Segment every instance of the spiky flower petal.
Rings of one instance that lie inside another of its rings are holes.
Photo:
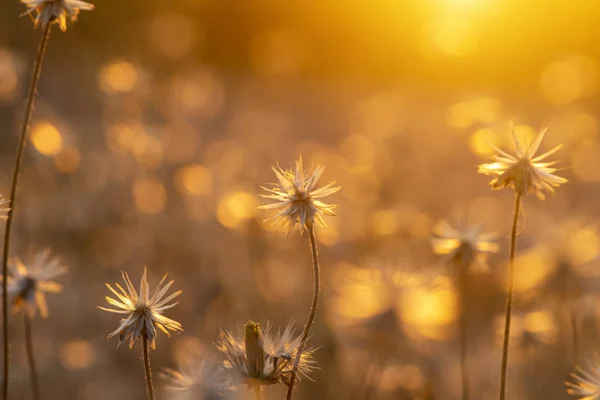
[[[497,236],[493,233],[483,233],[483,225],[473,225],[461,224],[458,229],[453,227],[445,220],[441,220],[433,228],[434,237],[431,241],[434,253],[448,257],[451,262],[460,265],[465,265],[470,268],[475,268],[486,269],[486,259],[489,254],[498,252],[499,248],[498,244],[493,241]]]
[[[42,26],[44,29],[48,24],[57,23],[62,31],[65,32],[67,28],[67,18],[72,22],[76,21],[80,10],[84,10],[89,11],[94,9],[94,5],[80,0],[21,0],[22,3],[26,5],[29,10],[24,13],[32,16],[35,11],[34,23],[34,27]]]
[[[573,380],[572,382],[565,382],[568,394],[576,396],[581,400],[594,400],[600,398],[600,357],[596,355],[593,361],[589,362],[585,368],[577,367],[577,373],[572,373],[571,376]]]
[[[118,347],[129,339],[129,348],[133,347],[135,340],[143,336],[149,340],[151,348],[155,349],[155,340],[157,333],[157,328],[170,337],[170,332],[182,332],[183,328],[180,323],[162,315],[165,310],[175,307],[180,302],[168,303],[181,294],[181,290],[164,297],[174,282],[173,280],[162,286],[167,277],[166,273],[154,291],[151,294],[147,280],[147,271],[145,266],[140,284],[139,295],[134,287],[127,273],[122,271],[122,276],[128,291],[115,282],[118,291],[106,283],[107,288],[116,296],[118,300],[109,297],[105,297],[108,303],[118,309],[97,307],[102,310],[120,314],[127,314],[126,318],[122,319],[118,328],[108,335],[108,339],[118,334],[119,338]]]
[[[532,143],[528,144],[516,134],[513,128],[512,134],[515,147],[515,156],[507,153],[492,145],[497,153],[494,157],[495,163],[482,164],[478,168],[478,172],[494,177],[490,182],[491,189],[500,189],[506,187],[512,187],[519,195],[534,194],[541,200],[545,199],[544,191],[554,194],[554,188],[566,183],[567,179],[554,175],[557,169],[553,167],[557,162],[548,162],[544,160],[560,149],[563,145],[558,145],[551,150],[536,157],[538,150],[546,132],[546,127],[536,136]]]
[[[293,361],[298,353],[301,343],[301,336],[295,336],[291,323],[282,331],[278,330],[277,334],[271,333],[271,324],[268,322],[266,329],[262,329],[258,323],[250,321],[244,326],[244,331],[234,335],[230,330],[221,331],[217,344],[217,348],[226,355],[224,366],[229,376],[229,384],[234,385],[244,384],[251,388],[257,385],[271,385],[281,382],[288,384],[293,368]],[[299,375],[307,376],[311,371],[314,365],[314,361],[312,357],[313,351],[304,349],[301,355],[298,370]]]
[[[12,296],[13,310],[18,312],[23,306],[29,318],[33,318],[38,311],[43,318],[48,318],[48,308],[45,296],[45,293],[58,293],[62,291],[63,286],[53,281],[54,278],[65,273],[67,269],[63,264],[60,259],[53,257],[50,249],[45,249],[35,255],[29,264],[23,263],[20,259],[16,258],[9,262],[8,294]]]
[[[271,168],[279,181],[271,188],[261,187],[270,193],[261,197],[276,200],[276,203],[260,206],[261,209],[281,209],[271,220],[275,223],[282,222],[289,229],[297,226],[300,231],[313,226],[316,219],[321,226],[326,226],[323,216],[335,216],[334,210],[337,205],[328,205],[319,200],[342,189],[334,181],[318,189],[314,189],[324,170],[323,165],[317,165],[313,170],[304,170],[302,156],[295,164],[295,169],[291,168],[286,171],[279,166]]]

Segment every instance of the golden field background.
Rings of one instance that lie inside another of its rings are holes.
[[[600,73],[600,6],[592,1],[514,1],[486,0],[358,1],[174,0],[166,2],[132,0],[119,2],[101,1],[64,35],[54,29],[45,61],[15,217],[15,256],[49,246],[70,266],[63,294],[49,297],[50,319],[36,321],[35,344],[44,399],[144,399],[143,370],[138,358],[105,337],[116,328],[117,318],[96,310],[107,293],[104,283],[119,281],[122,268],[137,278],[147,264],[152,285],[167,271],[183,294],[170,316],[183,324],[186,333],[169,339],[160,336],[152,360],[154,371],[174,366],[189,354],[211,358],[218,329],[254,320],[284,325],[293,318],[301,330],[312,297],[310,255],[306,238],[263,222],[271,213],[258,210],[260,185],[273,181],[271,165],[286,166],[302,154],[307,164],[320,163],[327,167],[322,182],[336,180],[343,189],[328,201],[340,205],[328,228],[316,229],[324,277],[322,302],[311,340],[319,368],[297,391],[297,399],[460,399],[457,328],[457,292],[444,261],[431,253],[432,226],[441,218],[458,218],[465,213],[498,232],[502,251],[489,260],[489,269],[469,277],[469,359],[473,399],[495,399],[497,394],[504,303],[505,271],[512,202],[509,191],[491,192],[475,166],[489,159],[492,144],[510,149],[510,121],[521,135],[530,137],[547,125],[545,149],[564,143],[558,157],[570,182],[543,203],[532,197],[525,200],[524,228],[517,247],[516,302],[509,370],[509,399],[568,399],[563,382],[575,365],[598,350],[599,211],[600,177],[599,97]],[[0,192],[7,194],[30,69],[41,32],[33,31],[18,1],[6,1],[0,14],[0,155]],[[16,398],[28,398],[29,387],[21,324],[17,318],[11,328],[13,368],[11,388]],[[283,387],[266,390],[265,398],[283,398]],[[577,328],[578,348],[573,348],[572,314]]]

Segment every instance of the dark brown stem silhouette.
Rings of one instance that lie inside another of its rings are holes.
[[[314,233],[314,228],[312,224],[307,227],[311,248],[314,278],[313,297],[309,315],[302,334],[301,340],[301,344],[295,359],[294,366],[289,385],[286,397],[286,400],[291,400],[293,394],[297,371],[301,358],[302,353],[305,347],[308,336],[315,318],[318,306],[321,287],[320,278],[320,268],[318,258],[318,254],[316,241]]]
[[[26,349],[30,375],[30,379],[33,397],[34,400],[40,400],[38,379],[37,378],[37,372],[35,360],[33,347],[32,332],[32,319],[25,313],[24,319],[25,333]]]
[[[150,361],[148,347],[148,340],[145,334],[142,335],[143,343],[143,356],[145,372],[145,378],[147,390],[147,394],[148,400],[155,400],[155,396],[151,372]]]
[[[27,140],[27,135],[33,111],[35,96],[39,79],[41,74],[41,69],[46,48],[49,40],[52,24],[48,23],[45,28],[41,38],[35,63],[32,80],[28,96],[24,120],[23,123],[13,172],[11,189],[9,201],[10,207],[8,211],[5,229],[3,248],[3,254],[2,273],[3,279],[2,283],[3,337],[4,363],[3,384],[3,399],[8,400],[9,364],[8,314],[8,295],[7,290],[8,262],[12,223],[13,223],[13,216],[16,204],[16,198],[19,175],[23,158],[25,145]]]
[[[508,358],[510,328],[512,309],[514,286],[514,264],[517,228],[521,202],[521,195],[518,191],[515,196],[514,212],[511,232],[509,256],[509,261],[508,282],[506,306],[504,332],[501,371],[500,391],[499,398],[501,400],[505,400],[506,385]]]

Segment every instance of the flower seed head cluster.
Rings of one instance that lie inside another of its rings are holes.
[[[475,268],[486,269],[486,259],[489,254],[498,252],[499,248],[498,244],[494,242],[496,235],[493,233],[486,233],[482,232],[483,225],[473,225],[469,226],[465,223],[457,229],[453,227],[446,221],[442,220],[435,225],[433,230],[434,238],[430,241],[433,247],[434,253],[448,257],[451,262],[458,265],[464,265],[469,268]]]
[[[224,366],[229,375],[228,380],[231,385],[238,385],[245,384],[250,388],[259,385],[270,385],[282,382],[289,385],[289,379],[292,373],[294,360],[299,351],[301,340],[301,336],[295,336],[291,322],[282,332],[272,333],[270,323],[264,331],[258,323],[250,321],[244,327],[243,331],[235,335],[229,330],[221,332],[217,342],[217,348],[224,353],[226,359]],[[313,368],[314,362],[312,357],[313,351],[309,349],[302,352],[298,368],[298,373],[306,377]]]
[[[184,395],[191,399],[210,399],[219,396],[227,390],[227,385],[223,375],[223,369],[214,363],[209,363],[204,360],[199,361],[191,357],[187,361],[187,366],[175,369],[164,368],[160,375],[166,381],[166,389],[174,395],[179,394]]]
[[[127,291],[117,283],[114,283],[118,291],[106,283],[107,288],[116,296],[118,300],[109,297],[105,297],[108,303],[118,309],[97,307],[105,311],[126,315],[116,330],[108,335],[108,339],[119,334],[119,341],[118,346],[129,340],[129,348],[133,347],[135,340],[143,336],[149,340],[151,348],[155,349],[155,338],[159,329],[169,337],[171,332],[183,332],[182,325],[178,322],[162,315],[165,310],[175,307],[179,302],[169,303],[183,292],[181,290],[164,297],[174,281],[162,286],[168,276],[164,276],[151,294],[147,280],[147,272],[145,266],[141,280],[138,294],[126,272],[121,272]]]
[[[297,226],[300,232],[313,226],[316,219],[321,226],[326,226],[322,216],[335,216],[334,210],[336,206],[323,203],[319,199],[335,193],[341,189],[334,181],[318,189],[314,187],[324,171],[324,167],[320,165],[311,170],[304,170],[302,157],[295,164],[295,169],[285,170],[278,166],[272,168],[279,182],[274,184],[272,188],[261,187],[270,193],[261,197],[275,200],[277,202],[259,207],[263,209],[281,209],[271,220],[275,223],[282,222],[288,230]]]
[[[48,24],[57,23],[62,31],[65,32],[67,28],[67,19],[75,23],[80,10],[84,10],[89,11],[94,9],[94,5],[80,0],[20,0],[27,6],[28,10],[25,14],[33,15],[35,11],[34,27],[42,26],[44,29]]]
[[[562,145],[557,146],[551,150],[539,156],[535,156],[545,135],[546,129],[542,130],[536,137],[531,144],[527,144],[513,129],[512,134],[515,147],[515,156],[507,153],[492,145],[497,153],[494,157],[495,163],[483,164],[478,167],[478,172],[494,177],[489,184],[494,189],[500,189],[506,187],[512,187],[518,195],[534,194],[541,200],[545,199],[545,192],[554,193],[554,188],[566,183],[567,179],[554,175],[557,170],[554,166],[556,162],[543,161],[560,149]]]
[[[571,376],[573,380],[572,382],[567,381],[565,383],[567,387],[567,393],[571,395],[577,396],[579,400],[594,400],[600,398],[600,357],[596,355],[593,361],[588,363],[586,368],[577,367],[577,373],[572,373]]]
[[[15,312],[23,308],[29,317],[33,318],[38,311],[43,318],[48,318],[48,308],[45,296],[46,293],[57,293],[62,291],[63,286],[53,281],[54,278],[65,273],[66,269],[59,258],[53,257],[50,250],[48,249],[36,254],[30,263],[26,265],[20,259],[16,258],[9,262],[8,293],[12,297],[13,309]]]

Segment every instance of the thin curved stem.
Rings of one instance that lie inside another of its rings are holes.
[[[570,312],[570,320],[572,332],[573,351],[574,355],[573,355],[575,362],[577,362],[579,358],[579,337],[578,333],[577,320],[574,309],[572,309],[568,312]]]
[[[313,267],[314,277],[313,297],[309,315],[302,334],[300,347],[295,359],[293,372],[292,373],[286,397],[286,400],[291,400],[293,394],[297,371],[301,358],[302,353],[305,347],[307,339],[314,321],[318,306],[321,287],[320,278],[320,268],[318,258],[318,254],[316,241],[314,233],[314,229],[312,225],[307,227],[311,247]]]
[[[505,320],[502,357],[501,372],[500,391],[499,400],[505,400],[506,385],[509,345],[510,326],[511,320],[513,298],[514,286],[514,264],[517,230],[518,220],[521,202],[521,193],[516,193],[515,198],[514,211],[512,225],[510,242],[509,259],[508,284],[506,304]]]
[[[254,400],[261,400],[262,398],[261,386],[259,385],[255,385],[253,390],[254,392]]]
[[[33,75],[28,97],[24,119],[20,135],[20,139],[12,178],[12,186],[9,200],[10,206],[8,211],[4,237],[2,271],[3,280],[2,284],[3,336],[3,348],[4,352],[3,365],[4,369],[3,378],[3,399],[8,400],[9,362],[8,318],[8,296],[7,289],[8,261],[11,231],[16,200],[19,173],[21,168],[28,130],[32,114],[37,86],[41,73],[41,69],[45,52],[49,38],[52,24],[48,23],[41,38],[34,67]]]
[[[467,330],[467,272],[468,267],[467,263],[464,262],[459,265],[460,270],[459,273],[460,286],[461,309],[459,333],[460,337],[460,360],[461,372],[462,394],[462,400],[469,400],[469,382],[468,375],[467,352],[467,343],[468,339]]]
[[[155,400],[154,388],[153,385],[151,371],[149,354],[148,349],[148,340],[146,335],[142,335],[143,341],[143,355],[145,371],[145,378],[147,390],[147,396],[149,400]]]
[[[30,317],[25,313],[24,319],[25,331],[25,336],[27,357],[29,366],[31,387],[34,400],[40,400],[38,379],[37,378],[37,372],[34,354],[32,336],[32,321]]]

